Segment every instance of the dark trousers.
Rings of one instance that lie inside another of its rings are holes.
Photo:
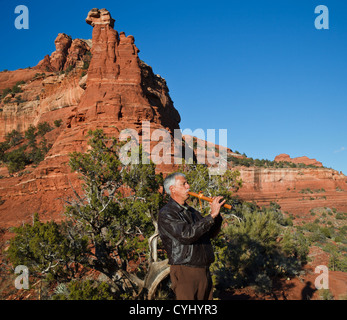
[[[170,276],[172,284],[171,288],[174,292],[177,300],[212,300],[213,288],[212,281],[210,273],[209,268],[201,267],[192,267],[181,265],[170,265]]]

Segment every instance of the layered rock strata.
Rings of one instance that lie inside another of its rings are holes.
[[[124,32],[118,33],[114,28],[114,20],[106,9],[92,9],[85,20],[93,27],[92,42],[79,39],[73,40],[65,34],[59,34],[55,42],[56,51],[39,62],[35,68],[25,70],[22,74],[26,74],[25,83],[20,84],[21,92],[10,95],[6,101],[1,103],[0,120],[0,138],[4,140],[5,135],[14,129],[23,133],[31,125],[46,121],[53,127],[54,120],[62,119],[62,126],[48,133],[48,139],[52,146],[45,159],[37,168],[27,167],[24,174],[9,176],[6,168],[1,168],[0,195],[2,202],[0,209],[0,221],[8,226],[15,225],[31,217],[34,212],[38,212],[47,217],[61,218],[65,199],[72,194],[71,186],[78,188],[80,183],[68,167],[69,153],[76,151],[85,151],[87,147],[86,135],[89,130],[103,129],[106,134],[117,136],[124,129],[134,129],[139,137],[148,139],[154,130],[163,129],[170,134],[179,128],[180,116],[173,104],[165,80],[153,72],[152,68],[140,60],[133,36],[126,36]],[[3,77],[3,84],[0,77],[0,87],[5,88],[20,80],[17,73],[13,81],[7,82],[11,77]],[[143,121],[150,125],[150,135],[143,136]],[[154,142],[146,140],[152,149]],[[84,67],[86,62],[90,63],[88,70]],[[172,165],[168,165],[166,170],[172,170]],[[165,164],[159,169],[165,172]],[[170,158],[174,154],[170,151]]]
[[[239,190],[238,194],[242,199],[255,202],[260,205],[267,205],[271,202],[276,202],[281,205],[282,210],[292,213],[308,213],[312,208],[319,207],[326,207],[335,208],[340,211],[347,212],[347,177],[335,170],[324,168],[279,168],[239,167],[232,167],[240,171],[243,182],[243,187]]]

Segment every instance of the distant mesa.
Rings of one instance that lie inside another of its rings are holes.
[[[301,163],[307,165],[311,165],[319,167],[323,167],[322,163],[318,161],[315,159],[311,159],[305,156],[298,157],[294,158],[292,158],[287,154],[280,154],[275,157],[274,161],[279,162],[289,162],[297,164]]]

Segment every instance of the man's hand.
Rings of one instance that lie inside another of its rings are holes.
[[[221,202],[220,202],[223,197],[221,196],[216,196],[218,197],[213,197],[213,201],[210,203],[211,213],[212,218],[216,218],[219,215],[221,206],[227,201],[225,200],[224,200]]]

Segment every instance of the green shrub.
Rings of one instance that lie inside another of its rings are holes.
[[[60,127],[63,121],[62,119],[58,119],[60,120],[55,120],[54,122],[54,126],[58,128],[59,127]]]
[[[85,70],[87,70],[89,67],[90,62],[86,60],[83,62],[83,64],[82,69]]]
[[[25,148],[22,147],[6,154],[6,161],[9,172],[9,173],[13,173],[24,169],[26,165],[30,163],[29,159],[28,158],[25,153]]]
[[[36,134],[36,127],[31,124],[27,130],[25,132],[25,138],[29,140],[29,144],[35,144]]]
[[[70,282],[67,286],[60,286],[60,290],[55,290],[58,292],[53,296],[53,300],[114,300],[116,296],[112,292],[110,286],[104,282],[100,283],[94,282],[90,280],[83,281],[74,281]]]
[[[320,288],[319,293],[321,300],[334,300],[334,296],[332,294],[329,289],[321,289]]]
[[[321,231],[319,227],[318,229],[316,229],[310,234],[308,238],[312,243],[317,242],[325,243],[324,242],[326,241],[326,237]]]
[[[70,66],[68,66],[65,70],[65,74],[67,74],[71,72],[74,68],[71,64]]]
[[[24,265],[28,267],[33,275],[38,276],[44,276],[51,280],[61,277],[68,278],[76,274],[79,270],[79,264],[84,262],[82,253],[86,251],[87,245],[86,239],[82,237],[71,238],[72,233],[68,238],[67,229],[68,223],[57,224],[53,221],[45,223],[39,221],[38,214],[35,214],[32,225],[28,223],[11,230],[16,233],[15,237],[10,240],[10,246],[6,253],[7,257],[14,266],[19,265]]]
[[[282,161],[278,162],[265,159],[254,159],[250,157],[248,158],[238,158],[231,155],[227,157],[228,162],[231,161],[234,165],[239,166],[244,166],[249,167],[253,166],[260,167],[289,168],[317,168],[316,166],[312,165],[307,165],[300,163],[296,164],[291,162]],[[307,190],[303,189],[302,193],[312,193],[312,191],[311,190]],[[236,150],[235,153],[239,153]]]
[[[64,223],[60,225],[53,222],[47,223],[42,223],[35,219],[33,225],[28,225],[14,230],[17,234],[11,243],[8,252],[13,264],[23,264],[29,267],[33,271],[50,280],[57,279],[65,283],[75,280],[81,274],[74,269],[82,264],[85,271],[95,270],[106,279],[115,291],[118,298],[130,298],[141,294],[145,295],[144,283],[142,279],[151,266],[153,256],[149,259],[142,259],[148,256],[148,239],[155,231],[153,222],[156,218],[159,210],[163,205],[164,195],[158,191],[163,177],[155,173],[155,165],[141,163],[129,166],[124,166],[118,156],[122,144],[115,138],[107,138],[100,129],[89,133],[91,148],[85,153],[75,152],[71,154],[69,164],[72,170],[78,172],[83,182],[83,195],[79,195],[75,191],[75,199],[67,199],[67,205],[65,209],[66,219]],[[75,282],[67,287],[67,292],[63,293],[66,299],[95,299],[98,295],[103,299],[108,298],[108,290],[105,286],[101,287],[103,294],[90,283],[82,283]],[[131,270],[130,265],[132,261],[139,261],[139,265],[135,270]],[[129,195],[124,196],[120,190],[120,186],[126,186],[125,190],[130,191]],[[56,297],[64,299],[63,295]],[[153,245],[150,250],[155,250]]]
[[[22,136],[18,131],[14,130],[6,135],[6,141],[0,144],[0,160],[4,162],[7,166],[10,173],[13,173],[24,169],[26,165],[31,164],[37,164],[44,160],[44,158],[47,153],[52,146],[52,145],[47,143],[47,139],[43,136],[52,129],[47,122],[42,122],[44,123],[39,123],[37,127],[30,125],[28,129],[25,131],[24,135],[28,142],[27,144],[23,145],[19,148],[10,152],[5,152],[11,147],[17,145],[23,142],[24,140]],[[37,145],[36,138],[39,135],[43,137],[39,145]]]
[[[338,212],[337,214],[336,212],[335,218],[339,220],[345,220],[346,218],[345,214],[340,212]]]
[[[265,292],[269,292],[272,287],[272,281],[274,277],[293,276],[300,270],[301,264],[306,262],[306,258],[308,253],[308,244],[307,240],[302,233],[293,231],[283,226],[283,217],[281,212],[273,208],[265,208],[259,209],[255,205],[247,203],[243,203],[235,208],[238,216],[243,217],[240,222],[230,224],[216,245],[218,247],[216,261],[212,268],[215,276],[214,278],[216,286],[220,289],[224,289],[230,287],[237,288],[251,285],[256,287],[258,291]]]
[[[22,92],[22,90],[17,84],[13,86],[11,91],[13,92],[11,93],[18,93]]]
[[[12,92],[11,88],[6,88],[4,89],[3,90],[1,96],[1,98],[3,98],[8,95],[8,94]]]
[[[319,230],[321,230],[321,232],[325,237],[330,238],[332,237],[333,233],[333,229],[331,228],[325,227],[323,227]]]
[[[41,136],[43,136],[48,132],[54,129],[46,122],[42,122],[37,125],[37,134]]]
[[[6,162],[6,153],[5,153],[10,147],[9,143],[6,141],[4,142],[0,142],[0,161],[5,162]]]
[[[5,139],[9,146],[10,147],[15,146],[22,142],[23,138],[23,136],[16,130],[12,130],[12,131],[7,134],[6,133]]]

